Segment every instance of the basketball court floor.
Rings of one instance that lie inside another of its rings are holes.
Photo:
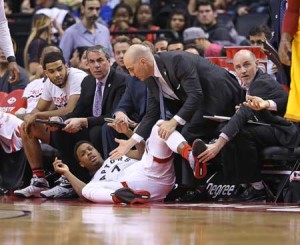
[[[0,245],[40,245],[55,244],[62,245],[67,244],[78,245],[110,244],[117,245],[165,245],[224,244],[229,245],[238,244],[282,244],[286,245],[295,244],[300,244],[300,206],[294,205],[254,204],[198,203],[158,203],[139,205],[107,205],[90,203],[78,200],[48,200],[40,198],[30,199],[21,199],[9,196],[0,196]]]

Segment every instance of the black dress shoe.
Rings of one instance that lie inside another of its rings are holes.
[[[241,185],[238,185],[235,189],[233,193],[229,196],[224,196],[218,199],[218,201],[225,202],[234,202],[234,198],[235,199],[241,195],[246,189],[247,188]]]
[[[237,198],[232,198],[231,202],[265,202],[267,198],[265,189],[257,190],[251,186],[245,190],[241,195],[236,197]]]

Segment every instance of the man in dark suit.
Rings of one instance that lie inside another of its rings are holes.
[[[296,126],[292,123],[287,121],[281,117],[285,112],[287,100],[287,93],[280,85],[267,74],[262,72],[258,67],[258,61],[252,52],[247,50],[241,50],[234,55],[233,62],[236,73],[246,90],[248,100],[241,105],[239,109],[229,121],[222,129],[218,139],[215,143],[207,145],[207,150],[198,156],[200,162],[206,162],[213,158],[219,153],[222,148],[223,172],[228,182],[241,185],[236,192],[236,196],[229,200],[241,202],[246,201],[262,201],[266,200],[266,195],[262,181],[259,151],[268,146],[274,146],[297,147],[300,141],[299,133]],[[271,125],[256,125],[247,123],[248,120],[258,121],[266,123]]]
[[[141,45],[132,45],[125,54],[124,58],[124,62],[130,74],[144,80],[149,91],[147,106],[147,111],[135,133],[128,141],[111,152],[112,158],[118,158],[127,153],[131,147],[142,140],[148,138],[152,127],[160,118],[165,119],[160,125],[159,133],[160,137],[166,140],[173,131],[180,125],[184,126],[182,133],[189,143],[199,135],[208,139],[216,134],[218,125],[203,118],[203,115],[225,115],[230,116],[234,114],[235,105],[239,104],[241,100],[242,91],[237,81],[232,74],[201,57],[185,52],[165,52],[154,58],[152,54],[148,49]]]
[[[125,91],[117,107],[113,113],[112,113],[116,123],[120,122],[124,122],[130,126],[136,126],[136,124],[141,122],[142,119],[146,112],[147,96],[147,89],[144,83],[138,79],[133,76],[127,83]],[[116,148],[119,145],[113,140],[116,138],[123,138],[123,134],[118,134],[113,128],[105,124],[102,129],[103,142],[105,140],[107,144],[103,145],[104,158],[109,158],[109,152]]]
[[[90,47],[87,51],[87,58],[91,74],[83,80],[81,88],[81,94],[75,109],[70,113],[63,117],[67,126],[62,130],[69,133],[76,133],[80,131],[84,128],[87,128],[88,134],[91,141],[103,155],[102,146],[106,142],[102,142],[102,127],[105,123],[104,118],[111,117],[113,112],[117,106],[125,90],[126,83],[131,79],[128,75],[121,73],[110,67],[110,60],[108,52],[100,45]],[[101,100],[100,104],[96,105],[97,93],[100,93]],[[100,84],[100,90],[98,89]],[[96,111],[100,108],[100,110]]]

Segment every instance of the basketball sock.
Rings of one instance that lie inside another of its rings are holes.
[[[252,187],[257,190],[261,190],[264,189],[264,185],[263,185],[262,181],[257,182],[251,183]]]
[[[33,175],[37,176],[39,178],[45,178],[45,171],[44,170],[40,168],[35,168],[37,169],[32,169],[32,171]]]
[[[191,154],[189,153],[192,153],[192,149],[190,145],[186,144],[181,150],[181,152],[180,152],[182,157],[187,160],[189,161],[190,156]]]
[[[195,159],[192,153],[192,149],[190,145],[188,145],[188,144],[184,146],[181,150],[181,156],[188,161],[192,169],[194,169],[195,163]]]

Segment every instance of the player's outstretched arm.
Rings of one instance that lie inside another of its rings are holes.
[[[56,158],[53,164],[55,172],[56,172],[65,176],[68,180],[72,186],[74,190],[78,195],[79,197],[84,199],[84,197],[82,195],[82,189],[87,185],[79,179],[73,174],[70,171],[67,165],[65,164],[60,160]]]

